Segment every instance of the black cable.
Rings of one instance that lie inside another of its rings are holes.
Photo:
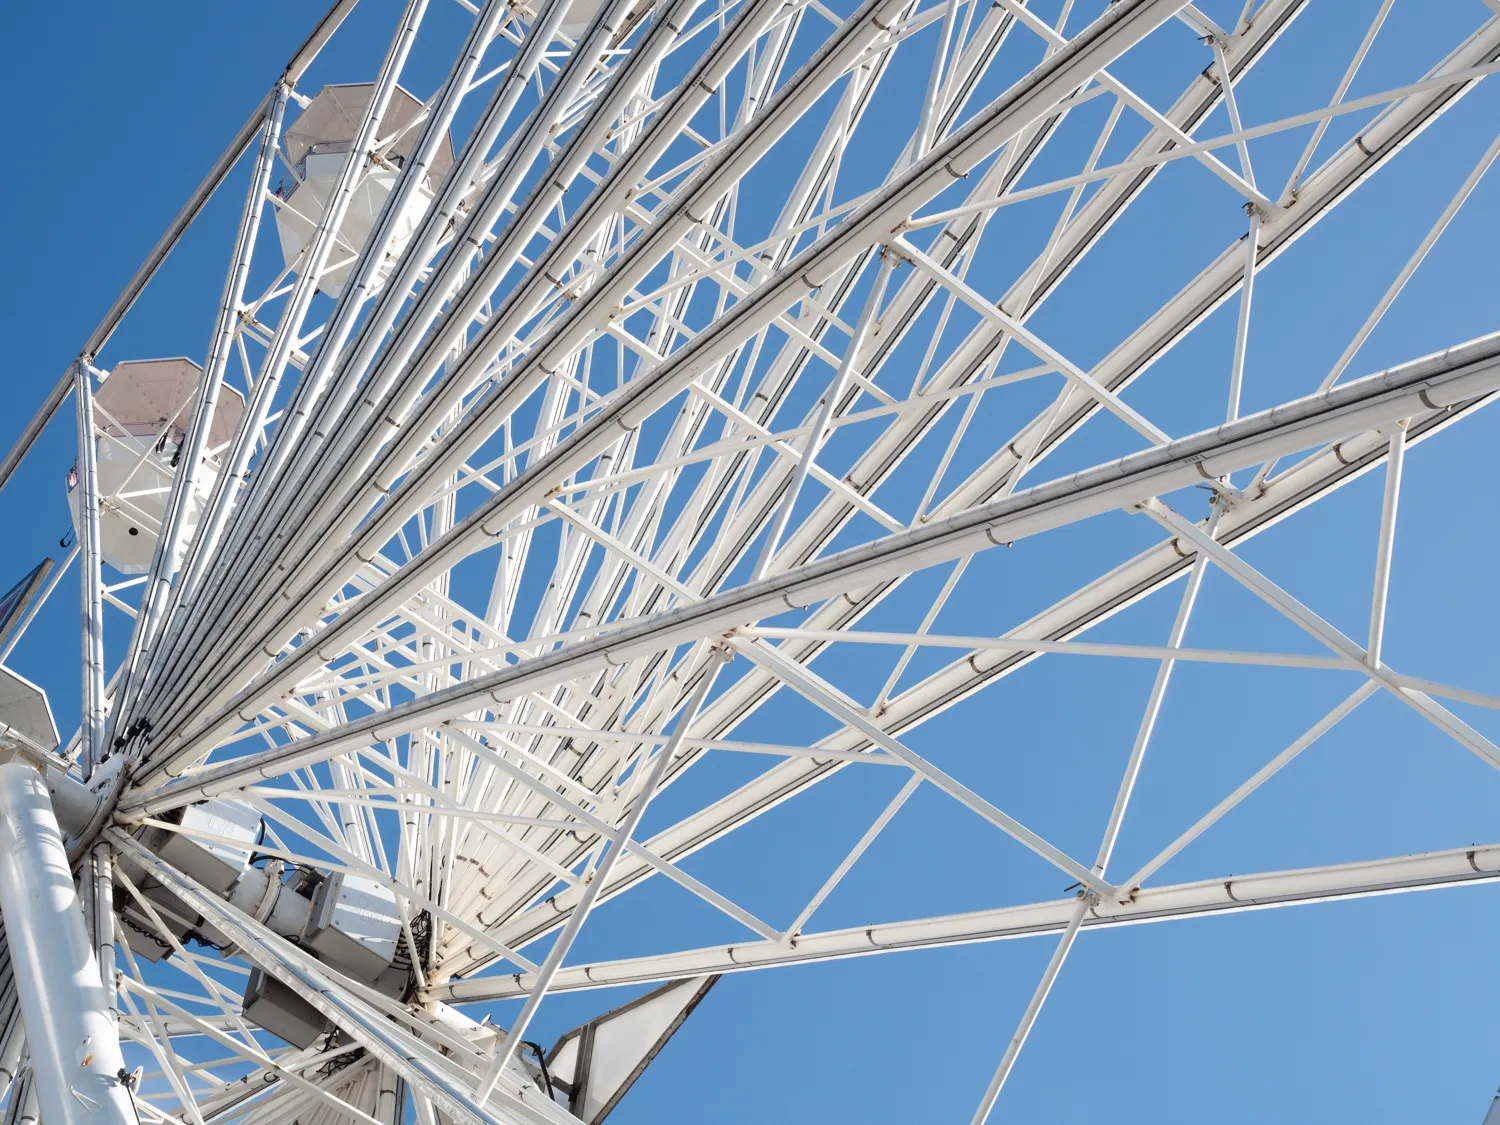
[[[530,1048],[536,1056],[537,1062],[543,1078],[544,1089],[549,1098],[555,1100],[552,1082],[543,1050],[539,1044],[529,1041],[522,1041],[521,1046]]]

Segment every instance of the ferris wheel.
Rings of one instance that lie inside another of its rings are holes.
[[[722,1030],[702,1017],[737,983],[891,957],[915,977],[944,949],[1042,948],[1042,959],[989,1016],[980,1071],[944,1070],[975,1124],[1000,1119],[1033,1030],[1096,1018],[1051,992],[1107,930],[1164,936],[1179,922],[1500,880],[1500,844],[1454,831],[1423,848],[1325,847],[1289,812],[1308,760],[1369,716],[1390,735],[1366,747],[1482,791],[1500,765],[1491,668],[1463,638],[1486,627],[1484,592],[1403,632],[1404,603],[1485,580],[1470,541],[1407,551],[1401,527],[1492,523],[1455,442],[1494,446],[1500,351],[1490,306],[1464,320],[1487,249],[1453,243],[1500,148],[1491,117],[1466,113],[1500,65],[1500,5],[1311,4],[1309,0],[456,0],[410,0],[380,9],[388,37],[360,74],[324,74],[319,57],[356,5],[338,0],[280,74],[3,460],[2,487],[54,417],[77,426],[77,456],[50,499],[77,530],[64,559],[31,568],[0,603],[0,1072],[7,1125],[483,1125],[604,1121],[654,1062]],[[203,286],[222,292],[213,323],[183,323],[181,355],[115,354],[114,333],[205,205],[240,199],[237,233]],[[83,713],[57,716],[16,646],[68,573],[79,581]],[[787,1034],[788,1065],[825,1067],[819,1045]],[[929,1031],[897,1024],[868,1031],[903,1043]]]

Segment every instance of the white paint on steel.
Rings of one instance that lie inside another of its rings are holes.
[[[47,789],[39,771],[23,761],[0,764],[0,905],[26,1029],[27,1044],[43,1117],[51,1125],[137,1125],[130,1094],[117,1078],[124,1065],[110,1007]]]
[[[85,393],[97,354],[187,222],[260,131],[206,363],[184,438],[196,482],[142,440],[119,461],[150,489],[104,481],[104,551],[84,544],[87,755],[107,759],[93,789],[48,772],[109,953],[110,856],[133,905],[118,957],[122,1030],[151,1069],[145,1114],[196,1125],[240,1115],[252,1125],[403,1125],[408,1090],[418,1122],[562,1120],[525,1038],[551,993],[1050,933],[1060,942],[1011,1039],[971,1082],[984,1121],[1034,1028],[1068,1016],[1047,994],[1086,930],[1496,880],[1497,849],[1486,847],[1164,886],[1156,875],[1239,806],[1382,691],[1496,766],[1500,749],[1437,701],[1500,708],[1494,695],[1427,680],[1386,637],[1408,576],[1398,525],[1412,526],[1408,458],[1500,393],[1500,337],[1487,336],[1341,383],[1361,356],[1500,152],[1486,135],[1459,162],[1470,173],[1416,222],[1404,262],[1314,394],[1320,372],[1289,371],[1268,398],[1262,333],[1278,313],[1257,279],[1280,256],[1324,253],[1306,234],[1371,182],[1438,118],[1500,67],[1500,20],[1480,12],[1436,66],[1420,58],[1383,93],[1345,98],[1393,7],[1383,0],[1327,52],[1329,100],[1266,122],[1261,78],[1306,0],[1261,0],[1224,25],[1179,0],[1062,6],[1055,25],[1018,0],[620,0],[460,1],[473,19],[425,19],[427,0],[406,0],[381,54],[323,98],[297,81],[353,4],[339,0],[82,350],[80,414],[110,405]],[[993,689],[1016,670],[1069,653],[1160,662],[1113,772],[1081,778],[1109,811],[1092,868],[1046,838],[1034,794],[970,789],[964,761],[935,763],[922,724]],[[1249,664],[1358,686],[1264,764],[1128,874],[1111,863],[1146,814],[1133,794],[1160,762],[1176,664],[1227,679]],[[964,807],[1082,883],[1087,896],[820,931],[816,922],[857,865],[878,864],[920,793]],[[877,763],[893,791],[776,919],[759,888],[699,879],[684,862],[843,771]],[[1239,554],[1250,539],[1385,465],[1367,635],[1347,636]],[[1065,279],[1103,264],[1116,287],[1154,279],[1108,235],[1178,160],[1177,183],[1231,241],[1207,241],[1196,275],[1127,323],[1114,349],[1087,364]],[[1020,621],[953,623],[992,579],[1004,546],[1082,524],[1119,526],[1121,510],[1158,540]],[[298,939],[309,903],[295,888],[337,871],[392,895],[383,955],[408,957],[412,1005],[339,975]],[[655,875],[744,928],[742,940],[690,950],[665,912],[640,958],[567,964],[600,909]],[[1332,650],[1317,656],[1180,647],[1214,602],[1198,585],[1212,566]],[[351,1042],[269,1049],[246,1024],[234,971],[248,962],[309,999]],[[238,802],[268,827],[257,860],[205,895],[184,854],[249,842],[181,808],[211,795]],[[1238,311],[1222,356],[1175,387],[1172,415],[1134,386],[1225,303]],[[1185,578],[1167,644],[1096,644],[1086,630]],[[672,816],[645,839],[647,801],[728,751],[774,763],[728,793],[673,792]],[[34,1114],[43,1079],[24,1071],[15,982],[0,964],[0,1078],[17,1074],[12,1121]],[[1160,108],[1118,80],[1141,45],[1184,74],[1179,96]],[[1250,153],[1293,128],[1313,131],[1279,194]],[[108,535],[132,511],[169,528],[142,587],[121,576],[153,553]],[[817,707],[818,732],[748,740],[742,727],[806,704]],[[525,999],[509,1039],[444,1005]],[[1034,254],[989,253],[1025,215],[1054,208]],[[97,653],[118,609],[140,618],[111,681]],[[250,408],[228,445],[209,431],[213,408],[243,388]],[[59,386],[0,469],[5,478],[75,381]],[[407,55],[453,60],[436,86],[418,90]],[[715,680],[703,656],[717,649],[747,656]],[[1215,493],[1209,519],[1186,515],[1192,485]],[[1334,117],[1350,115],[1353,140],[1320,150]],[[201,524],[196,501],[216,458],[223,465]],[[887,603],[911,619],[854,630]],[[187,1037],[208,1037],[225,1056],[210,1067]],[[285,273],[275,226],[299,234]],[[1079,460],[1080,432],[1114,443]],[[848,671],[893,653],[894,670]],[[133,882],[137,862],[169,889]],[[1230,131],[1204,138],[1221,105]]]

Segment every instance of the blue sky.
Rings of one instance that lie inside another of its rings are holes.
[[[1480,1120],[1500,1076],[1499,981],[1490,966],[1500,898],[1490,886],[1151,926],[1081,938],[992,1120],[1045,1121]],[[318,5],[279,2],[266,8],[165,3],[152,7],[26,5],[0,49],[21,104],[4,227],[0,441],[9,442],[318,14]],[[967,1120],[1052,948],[1048,938],[725,978],[614,1116],[615,1121]],[[1378,696],[1162,873],[1177,881],[1500,840],[1500,776],[1395,702]],[[1259,280],[1246,384],[1247,412],[1311,391],[1493,135],[1497,92],[1481,86]],[[1155,667],[1063,657],[1041,662],[914,733],[909,743],[1077,854],[1093,851]],[[1492,460],[1500,420],[1482,413],[1410,454],[1393,584],[1387,659],[1401,670],[1483,691],[1496,691]],[[1140,863],[1356,685],[1346,675],[1179,668],[1115,864]],[[1032,326],[1088,366],[1244,228],[1228,194],[1203,191],[1208,172],[1185,161],[1173,166]],[[1056,896],[1062,880],[927,789],[917,795],[819,916],[820,929]],[[849,771],[690,866],[770,917],[792,914],[902,781]],[[1496,328],[1495,215],[1500,185],[1484,181],[1349,372],[1362,374]],[[1246,547],[1245,556],[1353,636],[1364,632],[1382,477],[1374,473]],[[1002,630],[1156,538],[1144,521],[1117,514],[1023,544],[976,567],[970,596],[936,628],[965,633]],[[202,360],[238,202],[234,191],[211,205],[102,360],[185,354]],[[1247,123],[1271,120],[1323,102],[1376,4],[1315,0],[1239,93]],[[0,586],[8,586],[69,531],[62,481],[74,451],[69,421],[53,426],[0,499],[9,548]],[[1131,402],[1176,435],[1213,423],[1223,394],[1199,393],[1202,376],[1225,382],[1235,309],[1219,310],[1131,391]],[[1400,0],[1352,94],[1411,82],[1487,13],[1478,0],[1435,6]],[[1187,644],[1311,652],[1308,640],[1217,572],[1209,574]],[[71,729],[78,699],[74,586],[68,582],[11,661],[49,691],[62,728]],[[671,887],[653,885],[602,912],[575,948],[573,961],[660,949],[656,912],[681,907]],[[308,82],[367,80],[398,9],[387,0],[365,0]],[[1100,627],[1090,638],[1162,644],[1178,586]],[[1160,107],[1185,81],[1148,51],[1123,59],[1117,73]],[[758,716],[741,736],[801,740],[821,719],[791,700]],[[549,1000],[536,1028],[542,1042],[598,1011],[601,994]],[[1278,186],[1306,136],[1305,130],[1253,148],[1258,174]],[[1048,465],[1059,473],[1123,451],[1108,433]],[[408,84],[422,98],[438,83],[447,59],[418,50]],[[467,17],[451,0],[434,0],[431,27],[449,42]],[[896,599],[864,627],[909,629],[917,601]],[[688,919],[672,946],[720,941],[718,918]],[[998,290],[1010,262],[997,250],[970,277],[984,291]],[[1045,222],[1017,214],[1016,245],[1045,238]],[[910,77],[881,91],[897,115],[913,95]],[[670,789],[652,815],[662,821],[695,794]],[[1495,715],[1454,707],[1481,732],[1500,737]],[[1334,126],[1325,154],[1365,116]],[[700,784],[737,781],[738,761]],[[1225,23],[1239,4],[1202,5]],[[876,139],[858,161],[888,162]],[[1227,130],[1221,109],[1202,132]]]

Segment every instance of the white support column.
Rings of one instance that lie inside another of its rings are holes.
[[[24,1026],[22,1018],[8,1020],[3,1036],[0,1040],[0,1097],[4,1097],[12,1088],[22,1069],[21,1061],[25,1046]]]
[[[396,1070],[383,1064],[378,1069],[376,1100],[374,1117],[385,1125],[401,1125],[404,1115],[406,1090],[404,1082]]]
[[[0,766],[0,912],[3,916],[26,1029],[33,1079],[47,1125],[139,1125],[129,1092],[116,1078],[124,1068],[119,1042],[52,805],[42,775],[28,763],[12,762]]]

